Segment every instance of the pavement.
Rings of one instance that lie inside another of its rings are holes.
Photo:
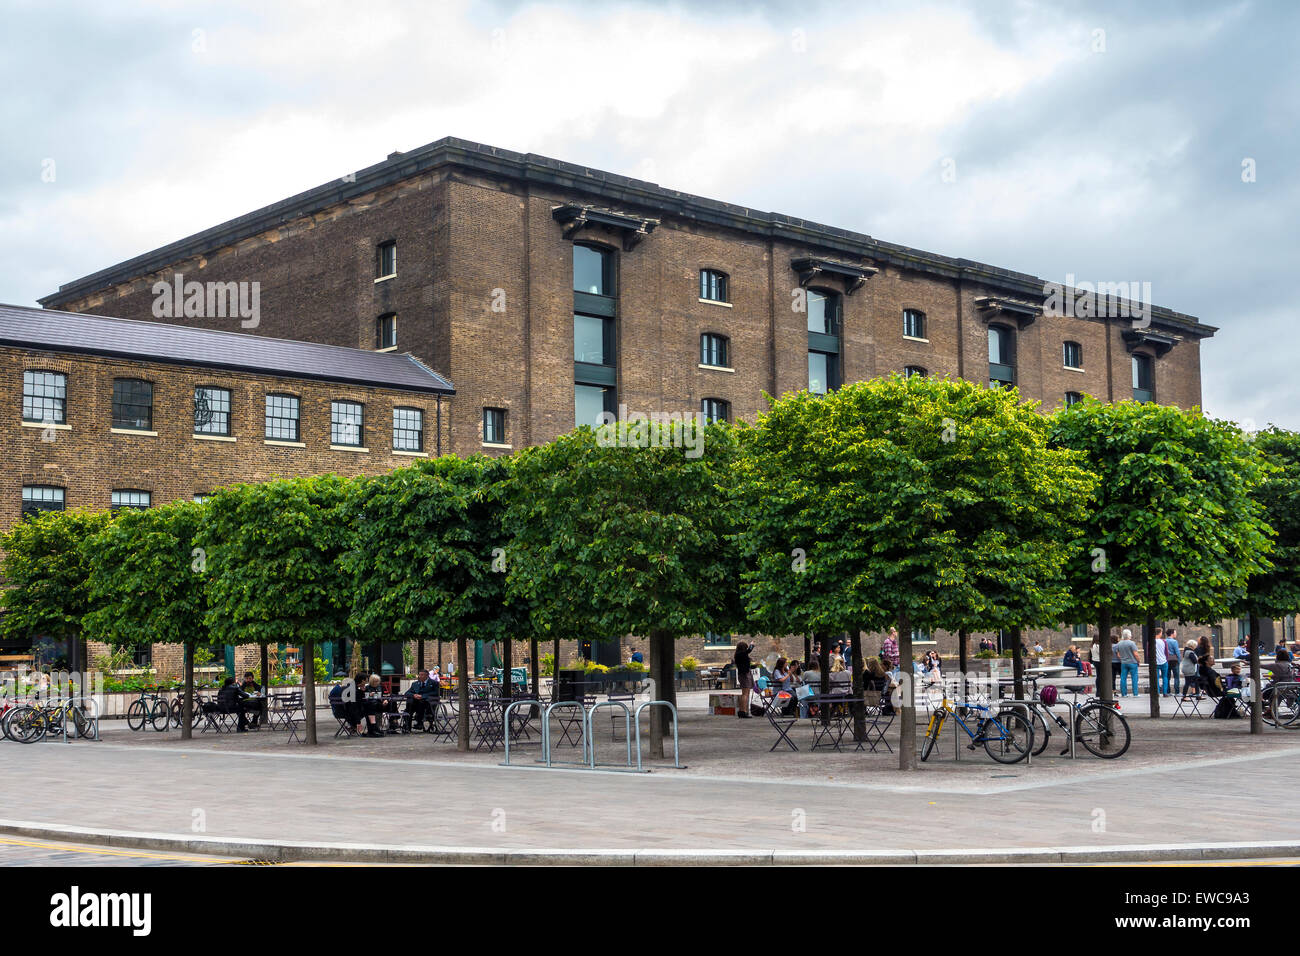
[[[918,772],[898,772],[896,754],[809,752],[805,727],[793,733],[799,752],[768,752],[776,735],[766,720],[710,717],[701,701],[683,695],[681,771],[657,762],[649,774],[539,766],[535,744],[514,753],[518,766],[503,767],[501,752],[462,754],[426,735],[336,741],[322,720],[320,747],[287,744],[281,731],[180,740],[178,733],[129,732],[121,722],[106,722],[102,742],[0,744],[0,830],[9,839],[198,856],[221,862],[247,859],[432,863],[573,861],[620,863],[744,862],[1057,863],[1290,859],[1300,856],[1300,819],[1287,812],[1300,779],[1300,734],[1276,729],[1252,738],[1244,721],[1148,719],[1127,701],[1134,739],[1129,755],[1114,761],[1044,755],[1028,766],[994,764],[982,751],[955,758],[951,739]],[[626,753],[598,719],[598,756],[604,762]],[[14,853],[0,844],[0,864]]]

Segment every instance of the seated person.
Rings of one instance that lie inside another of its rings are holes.
[[[261,719],[265,716],[267,703],[262,686],[254,678],[254,673],[250,671],[245,673],[243,681],[240,686],[244,698],[241,707],[251,714],[250,725],[255,730],[259,725]]]
[[[358,699],[367,727],[365,735],[371,737],[381,737],[385,735],[378,718],[384,709],[383,692],[379,675],[373,673],[367,676],[364,672],[357,675],[356,682]]]
[[[1200,685],[1211,698],[1218,698],[1223,696],[1225,690],[1222,678],[1215,669],[1215,660],[1212,654],[1207,654],[1202,657],[1198,666],[1197,675]]]
[[[799,703],[800,717],[810,717],[809,698],[821,693],[821,681],[822,673],[818,662],[815,658],[810,660],[807,667],[801,674],[802,682],[796,689],[795,693]]]
[[[1231,671],[1224,680],[1225,691],[1230,692],[1234,690],[1239,692],[1243,689],[1244,683],[1244,679],[1242,675],[1242,664],[1235,662],[1231,666]]]
[[[880,693],[880,706],[882,715],[888,715],[894,713],[891,697],[891,691],[896,686],[878,660],[872,659],[867,665],[863,679],[863,686],[864,692],[868,691]]]
[[[794,678],[786,658],[784,657],[779,657],[774,665],[771,682],[778,690],[791,691],[793,687]]]
[[[1237,646],[1234,650],[1234,658],[1238,659],[1247,658],[1250,656],[1247,640],[1247,638],[1243,637],[1238,640]]]
[[[1275,682],[1294,681],[1294,669],[1290,652],[1283,647],[1279,647],[1275,652],[1275,660],[1272,664],[1264,665],[1264,669],[1269,670]]]
[[[245,733],[247,720],[245,711],[241,705],[243,693],[233,677],[226,677],[218,692],[216,704],[208,704],[205,709],[214,710],[221,713],[236,714],[238,718],[237,730]]]
[[[440,690],[439,685],[432,679],[429,670],[421,670],[418,674],[418,678],[405,692],[407,703],[406,712],[408,729],[414,724],[422,726],[425,719],[432,714],[432,703],[439,698]]]
[[[1071,644],[1065,653],[1062,660],[1062,666],[1073,667],[1076,671],[1076,676],[1081,676],[1083,671],[1083,663],[1077,650],[1076,645]]]

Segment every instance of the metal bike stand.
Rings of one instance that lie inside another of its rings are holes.
[[[996,702],[999,707],[1011,707],[1019,709],[1023,711],[1030,730],[1031,735],[1030,746],[1026,753],[1025,760],[1026,766],[1030,765],[1032,760],[1033,740],[1032,741],[1033,727],[1031,707],[1031,702],[1017,699],[1001,699]]]
[[[642,711],[649,707],[660,706],[668,707],[672,715],[674,754],[674,768],[683,769],[679,757],[678,716],[676,707],[669,701],[655,700],[648,700],[637,706],[633,719],[635,724],[636,742],[636,772],[643,772],[642,767],[640,741],[640,729],[639,718]]]
[[[588,743],[586,732],[586,709],[581,701],[560,701],[551,704],[547,707],[543,718],[543,754],[542,761],[549,767],[553,766],[552,745],[549,722],[552,711],[558,708],[577,708],[582,714],[582,737],[583,755],[578,764],[580,766],[586,763]],[[572,764],[572,761],[561,761],[566,764]]]
[[[618,707],[622,709],[625,717],[625,740],[627,747],[625,769],[632,769],[631,750],[632,737],[630,724],[631,720],[631,713],[624,701],[614,701],[606,700],[595,704],[585,711],[585,738],[590,741],[589,753],[590,761],[589,765],[591,769],[596,769],[594,727],[593,726],[594,715],[601,707]]]
[[[98,703],[93,697],[81,696],[68,699],[68,707],[79,701],[88,702],[92,707],[94,712],[93,716],[88,714],[87,718],[90,723],[92,733],[88,739],[99,741],[100,737],[98,731],[99,722]],[[66,710],[64,710],[63,733],[65,743],[70,743],[68,736],[68,725],[70,721]]]
[[[1287,681],[1277,682],[1275,681],[1267,686],[1274,689],[1273,698],[1273,726],[1278,730],[1286,729],[1279,718],[1279,709],[1278,704],[1279,692],[1280,688],[1300,687],[1300,681]],[[1263,703],[1263,688],[1261,687],[1259,691],[1262,709]],[[1288,722],[1286,726],[1288,727],[1297,722],[1293,720]]]
[[[515,701],[508,705],[503,716],[503,723],[505,747],[505,754],[503,766],[510,766],[510,729],[509,725],[510,711],[514,708],[522,705],[536,708],[540,714],[542,710],[541,702],[533,699],[525,699],[523,700]],[[543,731],[543,745],[545,753],[546,745],[545,734]]]

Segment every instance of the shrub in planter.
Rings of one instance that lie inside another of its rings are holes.
[[[679,669],[683,671],[696,671],[699,667],[700,663],[698,659],[692,656],[687,656],[682,659],[679,664]]]

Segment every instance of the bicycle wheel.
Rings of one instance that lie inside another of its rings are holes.
[[[1034,745],[1032,756],[1040,756],[1046,749],[1050,735],[1047,723],[1037,707],[1031,709]]]
[[[1123,755],[1130,746],[1131,734],[1126,720],[1121,713],[1100,703],[1092,703],[1084,706],[1078,711],[1075,722],[1075,738],[1091,753],[1101,758],[1112,759]]]
[[[149,720],[154,730],[160,732],[166,730],[170,723],[171,715],[169,705],[160,698],[155,698],[150,707],[149,714]]]
[[[1015,763],[1025,759],[1031,752],[1034,742],[1033,724],[1017,711],[1002,711],[984,723],[983,733],[986,752],[997,762],[1007,764]],[[997,737],[987,736],[991,730],[999,732]]]
[[[9,729],[11,739],[19,743],[36,743],[45,737],[47,729],[47,723],[45,715],[35,707],[27,706],[15,709],[10,715],[7,725]]]
[[[127,723],[130,730],[135,731],[142,730],[150,716],[146,710],[144,700],[142,699],[137,699],[128,706],[127,715]]]
[[[945,711],[936,711],[931,717],[923,743],[920,757],[923,762],[930,756],[938,740],[945,718]]]
[[[1288,728],[1300,727],[1296,720],[1300,715],[1300,688],[1294,687],[1286,687],[1276,694],[1274,710],[1274,720],[1277,726]]]
[[[92,736],[91,721],[83,707],[78,706],[76,707],[70,707],[71,716],[76,736],[80,738],[87,738]]]

